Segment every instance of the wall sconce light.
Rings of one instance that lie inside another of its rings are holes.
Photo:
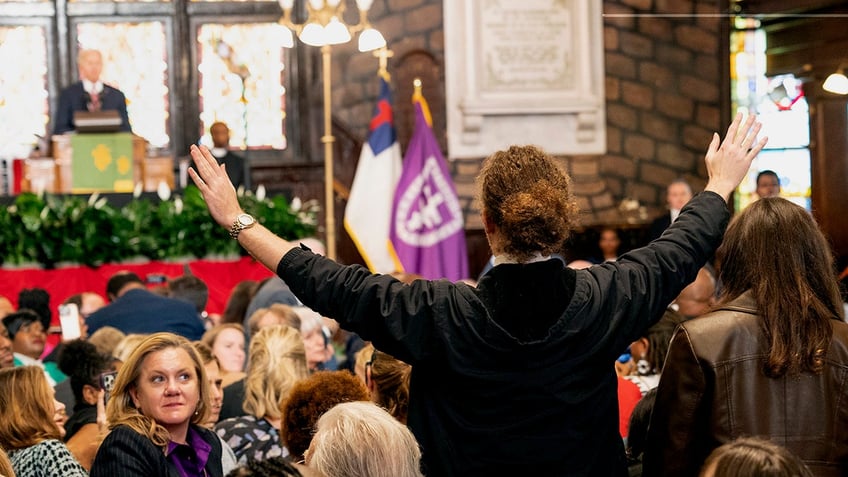
[[[822,87],[825,91],[836,94],[843,95],[848,95],[848,78],[844,73],[842,65],[840,65],[836,72],[827,77]]]

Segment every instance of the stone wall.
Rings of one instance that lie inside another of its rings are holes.
[[[719,16],[719,2],[702,0],[609,0],[604,2],[604,31],[607,111],[607,153],[600,156],[562,157],[563,164],[572,175],[584,225],[619,224],[648,221],[663,211],[666,184],[679,177],[689,179],[696,191],[704,186],[706,175],[702,157],[713,132],[720,131],[725,121],[722,117],[722,77],[727,74],[721,65],[727,56],[722,50],[720,22],[728,20]],[[425,94],[430,102],[439,136],[444,146],[444,105],[444,37],[442,29],[442,0],[375,0],[369,16],[371,21],[385,36],[395,55],[388,63],[394,79],[404,75],[402,69],[416,67],[403,62],[414,52],[426,52],[440,70],[434,74],[442,81],[436,85],[425,85]],[[369,54],[357,52],[355,43],[336,48],[333,58],[333,85],[334,115],[364,138],[377,94],[376,70],[378,61]],[[467,216],[466,229],[481,229],[473,198],[473,181],[480,164],[480,159],[454,161],[451,165],[456,185]],[[402,148],[408,140],[410,117],[404,117],[411,86],[394,82],[396,118]],[[349,1],[348,21],[356,21],[355,2]],[[628,205],[636,207],[636,202],[624,199],[635,199],[643,209],[626,210]]]

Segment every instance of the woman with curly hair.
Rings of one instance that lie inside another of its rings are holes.
[[[416,280],[408,285],[388,275],[374,274],[360,265],[342,265],[281,238],[243,211],[228,175],[206,148],[191,146],[195,167],[188,171],[201,192],[213,219],[265,266],[276,272],[303,304],[412,366],[408,425],[423,448],[425,474],[445,477],[488,474],[549,475],[578,470],[589,477],[624,474],[627,465],[619,428],[613,361],[652,324],[712,255],[719,244],[730,215],[726,203],[766,141],[757,141],[758,126],[753,115],[743,122],[741,113],[733,120],[723,141],[715,133],[706,152],[706,169],[710,178],[704,191],[690,201],[664,235],[647,246],[624,254],[618,260],[579,270],[565,268],[558,259],[577,224],[578,211],[570,179],[555,158],[534,146],[515,146],[493,153],[484,162],[477,180],[481,220],[496,264],[475,286],[446,280]],[[422,226],[407,238],[422,241],[438,236],[440,228]],[[443,177],[421,176],[421,187],[431,188],[435,199]],[[433,200],[433,213],[442,212]],[[403,223],[416,222],[404,216]]]
[[[281,420],[280,402],[287,397],[295,382],[308,376],[304,346],[299,331],[286,325],[274,325],[260,330],[250,341],[247,375],[243,383],[244,395],[242,406],[245,415],[222,420],[215,427],[215,431],[233,450],[240,465],[252,460],[261,460],[276,456],[288,456],[288,450],[280,443],[279,432]],[[229,392],[230,388],[225,388],[225,396]]]
[[[289,451],[292,460],[299,461],[303,459],[303,454],[309,446],[314,430],[315,424],[324,413],[337,404],[344,402],[361,401],[367,401],[369,397],[368,392],[361,381],[347,371],[324,371],[311,374],[307,379],[296,382],[288,397],[281,405],[282,421],[281,433],[283,442]]]

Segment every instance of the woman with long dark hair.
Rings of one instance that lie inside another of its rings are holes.
[[[724,291],[716,310],[683,324],[676,332],[669,349],[651,421],[644,475],[694,476],[712,450],[743,435],[769,438],[801,458],[817,476],[835,476],[848,474],[848,402],[845,398],[848,367],[848,325],[842,319],[842,306],[829,243],[808,211],[782,198],[764,198],[752,204],[732,221],[717,252],[717,266]]]

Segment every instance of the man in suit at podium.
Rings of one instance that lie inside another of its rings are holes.
[[[75,130],[74,119],[74,113],[78,111],[96,112],[100,111],[117,110],[121,120],[120,131],[130,132],[131,128],[129,122],[125,96],[120,90],[104,84],[100,78],[103,66],[102,55],[98,50],[83,49],[79,52],[78,63],[80,81],[72,84],[61,92],[57,113],[54,119],[54,134],[60,134]]]

